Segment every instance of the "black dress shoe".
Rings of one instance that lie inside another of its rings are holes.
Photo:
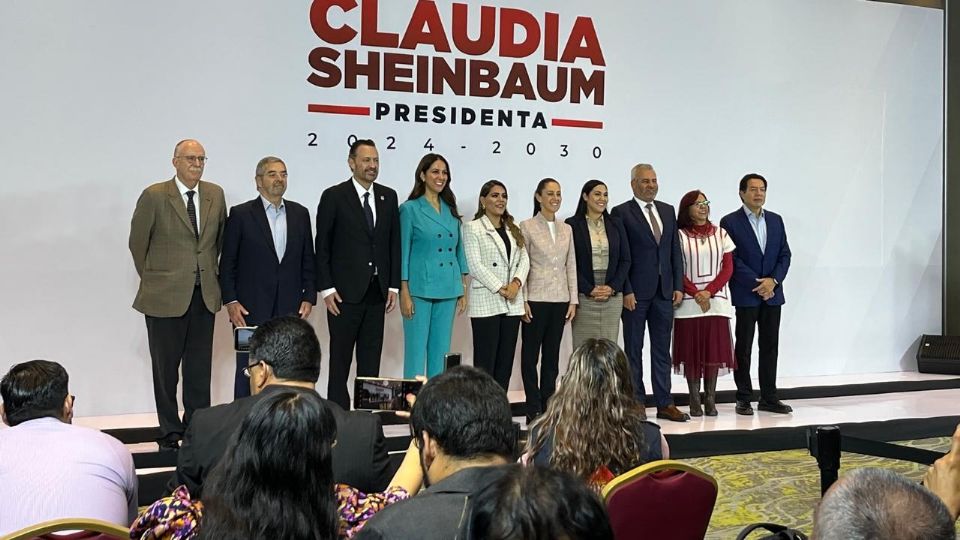
[[[179,450],[179,436],[175,435],[168,435],[168,436],[158,439],[157,443],[161,452],[168,451],[175,451]]]
[[[771,402],[764,402],[762,401],[758,403],[758,410],[780,414],[788,414],[792,412],[792,407],[778,400]]]
[[[735,409],[735,412],[740,415],[750,416],[754,414],[754,410],[749,401],[737,401]]]

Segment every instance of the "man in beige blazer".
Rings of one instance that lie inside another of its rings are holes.
[[[226,214],[223,190],[214,183],[200,181],[206,160],[204,147],[197,140],[183,140],[176,145],[172,162],[176,170],[174,178],[151,185],[142,192],[132,218],[129,246],[141,282],[132,307],[145,315],[152,366],[155,397],[161,435],[159,442],[161,449],[176,449],[193,411],[210,406],[210,381],[214,314],[221,308],[221,294],[218,282],[218,262]],[[181,360],[184,380],[183,397],[185,412],[182,422],[178,414],[177,389]]]

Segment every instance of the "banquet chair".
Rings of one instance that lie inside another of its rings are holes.
[[[601,493],[607,509],[616,540],[629,540],[643,538],[669,538],[673,540],[704,539],[716,501],[718,489],[716,479],[694,467],[675,460],[659,460],[644,464],[616,477],[604,486]]]
[[[120,540],[129,538],[130,533],[128,528],[97,519],[75,518],[63,518],[39,523],[14,532],[7,536],[3,536],[0,540]],[[68,534],[51,534],[65,531],[73,531]]]

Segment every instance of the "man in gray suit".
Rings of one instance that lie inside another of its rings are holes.
[[[470,495],[491,484],[504,474],[504,468],[496,466],[512,461],[516,442],[509,403],[504,389],[486,372],[470,366],[456,366],[429,380],[421,389],[411,413],[411,424],[418,444],[426,489],[414,497],[385,508],[369,520],[356,538],[360,540],[397,539],[445,540],[456,537],[468,513],[466,509]]]
[[[221,294],[217,276],[217,267],[226,215],[226,207],[222,189],[215,184],[200,180],[207,159],[202,145],[197,140],[183,140],[176,145],[172,162],[177,174],[171,179],[153,184],[142,192],[133,215],[129,239],[129,248],[141,282],[132,307],[145,315],[152,366],[155,397],[161,435],[158,441],[162,449],[176,449],[193,411],[210,406],[210,380],[214,316],[221,306]],[[184,380],[183,397],[185,413],[181,422],[176,404],[181,360]]]

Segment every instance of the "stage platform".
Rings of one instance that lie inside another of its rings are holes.
[[[656,409],[648,402],[647,415],[660,425],[671,447],[672,457],[680,458],[806,448],[809,429],[822,425],[839,425],[844,434],[881,441],[916,439],[951,435],[960,419],[960,377],[909,372],[883,373],[813,377],[785,377],[780,380],[780,398],[794,408],[793,414],[782,415],[758,411],[752,416],[736,415],[734,409],[734,385],[732,376],[722,377],[718,383],[718,416],[696,418],[683,423],[655,419]],[[141,482],[141,502],[145,504],[157,498],[176,464],[176,452],[159,452],[153,439],[158,435],[156,415],[150,413],[95,417],[76,417],[74,423],[106,431],[124,442],[134,455]],[[390,413],[383,416],[389,449],[396,454],[397,466],[409,440],[409,427]],[[515,419],[526,433],[522,391],[512,391],[508,394],[514,410]],[[681,378],[675,377],[673,383],[675,402],[685,411],[687,401],[686,386]]]

